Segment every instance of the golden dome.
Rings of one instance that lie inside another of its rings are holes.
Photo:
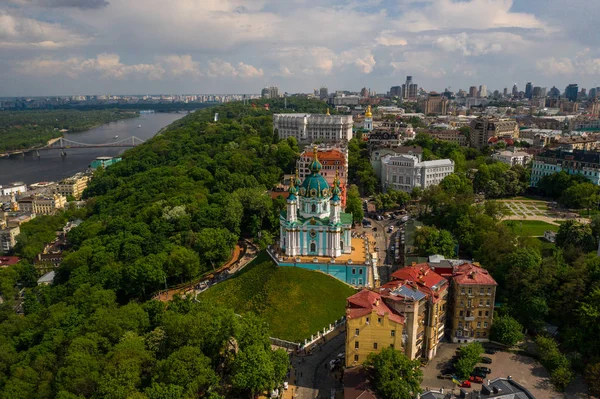
[[[372,117],[371,107],[370,104],[367,108],[366,112],[365,113],[365,117],[369,117],[368,118]]]

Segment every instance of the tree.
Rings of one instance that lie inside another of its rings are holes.
[[[217,375],[211,367],[211,360],[203,354],[199,348],[190,346],[185,346],[173,352],[168,358],[158,364],[157,371],[154,376],[156,380],[167,385],[176,385],[183,388],[187,397],[202,397],[206,391],[218,381]]]
[[[572,246],[579,248],[586,252],[593,251],[596,247],[596,238],[592,236],[592,227],[588,224],[584,224],[571,220],[567,220],[565,223],[561,224],[556,236],[556,245],[560,247],[565,248]]]
[[[480,361],[480,357],[484,352],[483,346],[478,342],[473,342],[469,344],[460,348],[459,359],[456,365],[457,372],[461,378],[466,378],[469,376],[473,369],[476,364]]]
[[[245,392],[252,398],[258,393],[265,390],[272,390],[275,386],[275,382],[273,378],[276,373],[271,357],[270,351],[259,345],[252,345],[240,351],[234,361],[233,368],[233,373],[231,379],[234,388],[240,391]]]
[[[345,213],[352,213],[353,217],[353,222],[356,223],[360,222],[364,217],[364,212],[361,199],[360,194],[356,185],[350,185],[347,192],[346,202],[346,206]]]
[[[224,228],[220,228],[216,229],[212,228],[205,228],[196,234],[196,248],[201,257],[213,268],[217,268],[221,263],[229,258],[234,247],[237,241],[237,237]]]
[[[492,325],[490,338],[494,341],[502,343],[506,345],[512,346],[519,342],[523,339],[522,327],[519,322],[510,316],[504,316],[496,317]]]
[[[420,362],[417,360],[411,360],[401,352],[390,347],[386,347],[380,353],[370,353],[364,365],[370,375],[376,392],[382,397],[393,399],[412,399],[417,394],[421,392],[420,386],[423,374],[420,368]]]
[[[600,363],[591,363],[586,366],[584,374],[584,378],[588,388],[588,394],[595,396],[600,396]]]
[[[445,230],[439,230],[434,227],[423,226],[416,232],[414,240],[416,246],[418,247],[418,251],[421,256],[426,256],[434,254],[438,254],[450,258],[455,256],[456,240],[452,237],[451,233]]]

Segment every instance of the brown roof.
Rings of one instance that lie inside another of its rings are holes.
[[[362,366],[357,366],[357,367],[346,369],[344,372],[344,399],[378,399],[370,389],[366,372]]]
[[[497,283],[492,277],[487,270],[470,263],[466,263],[456,267],[453,274],[453,278],[455,282],[459,284],[486,285],[497,285]]]
[[[435,302],[439,299],[439,295],[448,289],[447,279],[435,272],[433,270],[427,263],[423,263],[401,268],[392,274],[392,279],[394,279],[387,284],[393,284],[398,285],[404,283],[414,283],[419,290],[431,298]]]
[[[347,304],[346,315],[348,319],[363,317],[370,314],[374,311],[376,312],[378,316],[384,316],[387,314],[390,320],[397,323],[404,324],[405,319],[404,316],[387,306],[379,294],[364,288],[363,290],[347,299]]]

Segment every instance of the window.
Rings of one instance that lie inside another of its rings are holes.
[[[483,306],[483,299],[480,299],[479,302],[479,306]]]
[[[373,349],[376,350],[378,349],[378,344],[377,343],[373,343]]]
[[[354,344],[355,349],[359,349],[359,342],[357,341],[355,341],[355,346]]]
[[[460,330],[457,331],[457,336],[460,337],[462,337],[462,331]]]
[[[390,344],[390,348],[393,349],[394,349],[394,344]]]
[[[352,268],[352,274],[355,275],[356,273],[356,269],[354,268]]]
[[[395,337],[395,330],[391,330],[391,337]]]
[[[484,331],[483,333],[483,337],[486,337],[487,336],[487,332]]]
[[[478,332],[480,331],[476,332],[476,337],[478,337],[479,339],[480,335],[480,332]]]
[[[461,300],[460,305],[462,307],[464,307],[464,300]]]
[[[342,239],[340,242],[340,248],[343,252],[344,248],[344,242]]]
[[[484,295],[484,288],[480,288],[480,295]]]
[[[488,290],[487,294],[490,295],[491,295],[492,291],[491,287],[490,289],[489,287]]]
[[[463,327],[463,323],[461,322],[459,322],[458,325],[459,328],[462,328]]]
[[[360,355],[356,354],[354,356],[354,361],[357,362],[359,361],[359,356]]]
[[[490,301],[489,298],[486,302],[486,306],[490,306]]]
[[[368,317],[366,317],[366,323],[369,324],[370,320],[370,318]]]
[[[482,311],[479,311],[478,314],[479,317],[482,317],[483,313]]]
[[[472,289],[470,286],[468,289],[468,294],[471,295],[472,293]]]
[[[465,294],[465,289],[463,286],[461,289],[461,294]]]
[[[316,204],[312,204],[311,208],[311,212],[314,213],[316,213]]]
[[[471,307],[472,304],[471,299],[468,299],[468,307]]]
[[[463,310],[459,311],[459,316],[462,317],[463,317],[463,311],[461,311]]]
[[[382,318],[378,317],[378,323],[381,324],[382,322]]]
[[[355,336],[358,336],[360,332],[360,330],[359,329],[355,329]]]
[[[477,328],[481,328],[481,322],[477,322]]]
[[[489,317],[489,311],[485,311],[485,316],[488,317]]]
[[[487,328],[488,326],[488,322],[484,322],[484,328]]]
[[[361,269],[363,268],[359,269],[359,275],[362,275],[363,273],[363,269]]]
[[[316,242],[315,244],[314,242],[310,244],[310,251],[312,252],[316,252]]]

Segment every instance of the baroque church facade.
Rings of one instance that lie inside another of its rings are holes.
[[[348,213],[344,213],[341,204],[341,192],[339,179],[337,175],[331,188],[326,180],[321,174],[322,165],[318,159],[316,147],[313,152],[313,160],[309,166],[311,173],[301,182],[297,175],[290,185],[286,209],[280,216],[280,246],[287,256],[318,256],[335,258],[352,252],[351,239],[352,215]]]

